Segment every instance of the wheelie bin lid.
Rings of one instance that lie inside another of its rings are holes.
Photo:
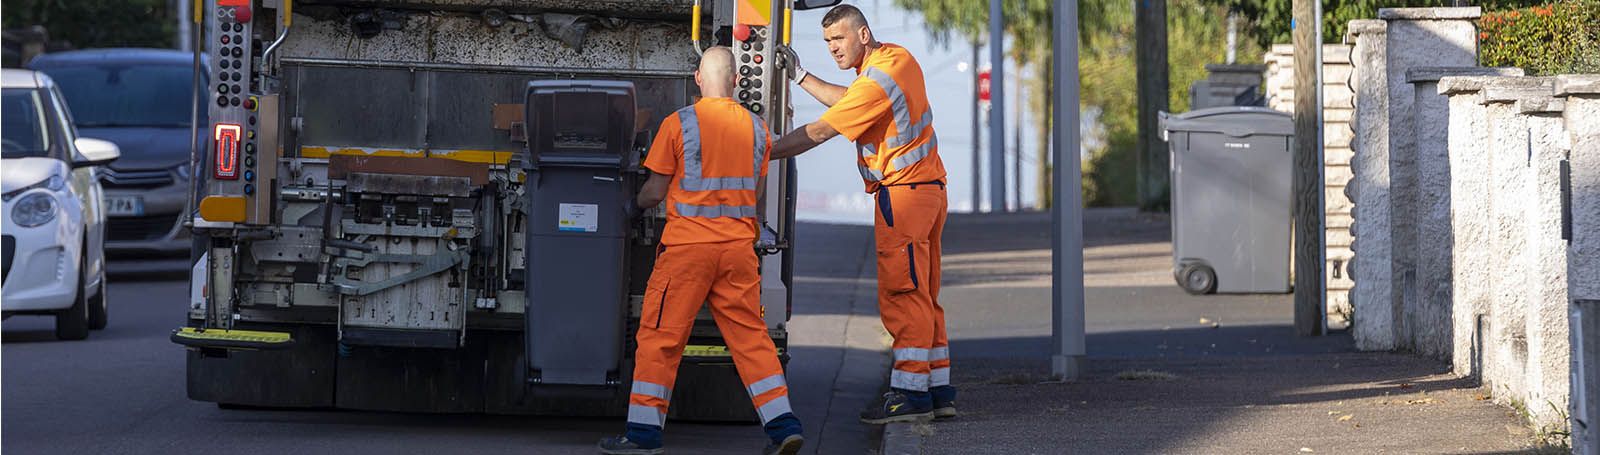
[[[1218,133],[1236,137],[1259,135],[1293,136],[1294,128],[1292,114],[1263,107],[1247,106],[1226,106],[1196,110],[1180,114],[1160,113],[1160,122],[1163,139],[1171,132],[1203,132]]]

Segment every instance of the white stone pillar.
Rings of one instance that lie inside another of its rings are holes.
[[[1572,442],[1576,455],[1600,455],[1600,302],[1600,246],[1600,75],[1581,76],[1565,76],[1558,78],[1556,93],[1565,97],[1564,125],[1569,138],[1570,192],[1570,237],[1568,245],[1568,292],[1572,303],[1570,309],[1569,342],[1571,346],[1570,407]]]
[[[1490,78],[1480,95],[1486,107],[1490,138],[1490,238],[1487,246],[1492,258],[1489,280],[1490,291],[1489,328],[1483,341],[1484,354],[1482,379],[1491,389],[1497,403],[1506,404],[1513,398],[1527,397],[1531,391],[1526,376],[1530,362],[1528,326],[1534,299],[1530,292],[1530,282],[1539,279],[1527,218],[1535,215],[1532,211],[1536,199],[1528,117],[1520,114],[1515,104],[1517,100],[1553,96],[1553,80],[1544,78]]]
[[[1353,261],[1347,269],[1354,279],[1350,300],[1353,308],[1353,336],[1357,348],[1363,350],[1390,350],[1396,346],[1392,310],[1392,288],[1390,284],[1389,166],[1388,83],[1386,64],[1387,22],[1379,20],[1355,20],[1348,24],[1346,42],[1354,44],[1352,58],[1355,68],[1356,101],[1351,182],[1345,189],[1354,203],[1352,209]]]
[[[1454,373],[1460,376],[1481,376],[1485,353],[1483,349],[1491,298],[1488,284],[1496,259],[1488,250],[1490,231],[1490,160],[1487,110],[1481,103],[1480,92],[1488,77],[1443,77],[1438,83],[1438,92],[1448,97],[1449,112],[1448,135],[1448,163],[1450,170],[1449,228],[1451,235],[1450,259],[1453,339],[1452,362]]]
[[[1450,126],[1452,113],[1448,96],[1441,93],[1439,79],[1449,76],[1520,76],[1524,71],[1513,68],[1448,67],[1420,67],[1407,71],[1407,81],[1414,86],[1413,123],[1416,168],[1417,242],[1416,280],[1420,297],[1402,310],[1409,332],[1407,345],[1419,353],[1435,358],[1450,359],[1454,342],[1451,294],[1451,258],[1454,242],[1451,226],[1451,185]]]
[[[1378,18],[1388,22],[1386,59],[1389,129],[1388,165],[1389,169],[1390,254],[1389,275],[1396,347],[1417,349],[1409,343],[1413,327],[1405,309],[1417,306],[1422,297],[1416,269],[1418,252],[1417,223],[1418,215],[1415,131],[1412,119],[1415,96],[1406,74],[1409,69],[1421,67],[1469,67],[1477,65],[1477,30],[1474,22],[1481,14],[1481,7],[1459,8],[1396,8],[1379,10]]]
[[[1565,426],[1561,415],[1568,405],[1570,349],[1568,323],[1567,242],[1562,237],[1562,190],[1560,182],[1561,162],[1567,158],[1569,141],[1562,116],[1565,97],[1546,96],[1520,99],[1514,103],[1518,114],[1526,118],[1529,138],[1527,171],[1532,194],[1525,204],[1524,228],[1527,234],[1527,249],[1532,266],[1527,271],[1531,278],[1525,283],[1524,294],[1529,296],[1526,321],[1527,353],[1529,360],[1523,381],[1527,384],[1528,394],[1524,399],[1536,428]]]

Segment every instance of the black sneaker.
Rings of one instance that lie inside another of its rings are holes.
[[[804,440],[802,435],[798,434],[794,434],[786,437],[780,442],[769,444],[763,451],[763,455],[794,455],[798,454],[803,445]]]
[[[955,400],[941,401],[936,400],[934,405],[933,414],[934,419],[939,420],[944,420],[954,418],[959,415],[956,409],[956,404]]]
[[[626,436],[615,436],[603,439],[597,444],[601,454],[610,455],[657,455],[665,453],[662,447],[646,448],[633,441],[628,440]]]
[[[860,419],[863,423],[872,424],[884,424],[898,422],[925,422],[931,420],[934,414],[931,405],[916,406],[902,392],[892,391],[884,394],[882,398],[860,414]]]

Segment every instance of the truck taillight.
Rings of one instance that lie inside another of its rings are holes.
[[[241,131],[241,126],[234,124],[216,124],[214,130],[214,140],[216,153],[214,177],[218,179],[233,180],[239,179],[239,154]]]

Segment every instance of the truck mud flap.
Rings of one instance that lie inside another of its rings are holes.
[[[334,406],[335,335],[333,327],[287,327],[257,326],[242,324],[238,329],[257,331],[273,331],[289,333],[296,342],[281,349],[250,350],[204,347],[192,347],[186,350],[186,384],[188,397],[193,400],[231,405],[292,408],[328,408]]]

